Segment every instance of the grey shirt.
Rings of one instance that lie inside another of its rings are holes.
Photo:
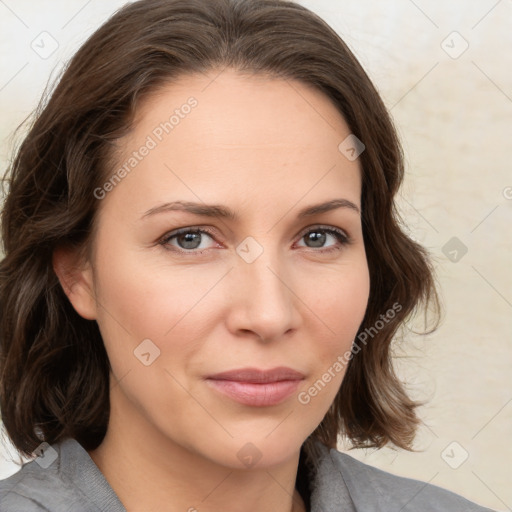
[[[316,442],[318,450],[321,455],[317,469],[308,480],[310,491],[310,512],[495,512],[490,509],[479,506],[452,492],[424,482],[394,475],[361,462],[346,454]],[[28,462],[16,473],[8,478],[0,481],[0,512],[126,512],[124,506],[85,449],[73,438],[51,445],[54,451],[45,451],[45,458]]]

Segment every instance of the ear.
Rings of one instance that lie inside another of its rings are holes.
[[[97,311],[92,268],[89,262],[84,263],[80,261],[79,252],[77,249],[66,247],[57,247],[53,252],[52,261],[53,267],[56,274],[64,291],[77,313],[85,319],[95,320]]]

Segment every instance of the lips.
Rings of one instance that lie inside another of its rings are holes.
[[[305,377],[302,373],[287,367],[279,367],[267,370],[252,368],[244,368],[226,371],[212,375],[206,378],[207,384],[218,392],[244,405],[261,407],[277,405],[294,393]]]
[[[304,374],[287,367],[279,367],[268,370],[264,370],[255,368],[244,368],[232,370],[215,374],[208,377],[209,379],[220,380],[227,380],[254,383],[265,383],[282,381],[287,380],[300,380],[304,378]]]

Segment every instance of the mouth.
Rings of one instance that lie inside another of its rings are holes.
[[[287,367],[280,367],[266,370],[252,368],[242,368],[219,373],[206,377],[207,384],[216,391],[241,404],[256,407],[266,407],[280,404],[292,395],[297,389],[306,376],[302,373]]]

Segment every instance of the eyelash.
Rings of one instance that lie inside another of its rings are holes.
[[[181,228],[163,237],[158,243],[163,246],[166,250],[183,254],[192,255],[201,255],[209,249],[198,251],[194,249],[186,250],[177,248],[172,245],[172,250],[168,245],[171,239],[183,234],[193,233],[195,234],[200,233],[209,235],[211,238],[215,239],[214,233],[208,229],[191,228]],[[312,232],[319,231],[331,234],[338,240],[342,247],[332,247],[325,249],[321,249],[308,248],[316,252],[325,253],[329,253],[333,251],[341,250],[345,246],[352,244],[354,240],[343,231],[339,229],[331,227],[327,227],[319,225],[308,229],[307,231],[303,231],[299,239],[303,238],[308,234]]]

